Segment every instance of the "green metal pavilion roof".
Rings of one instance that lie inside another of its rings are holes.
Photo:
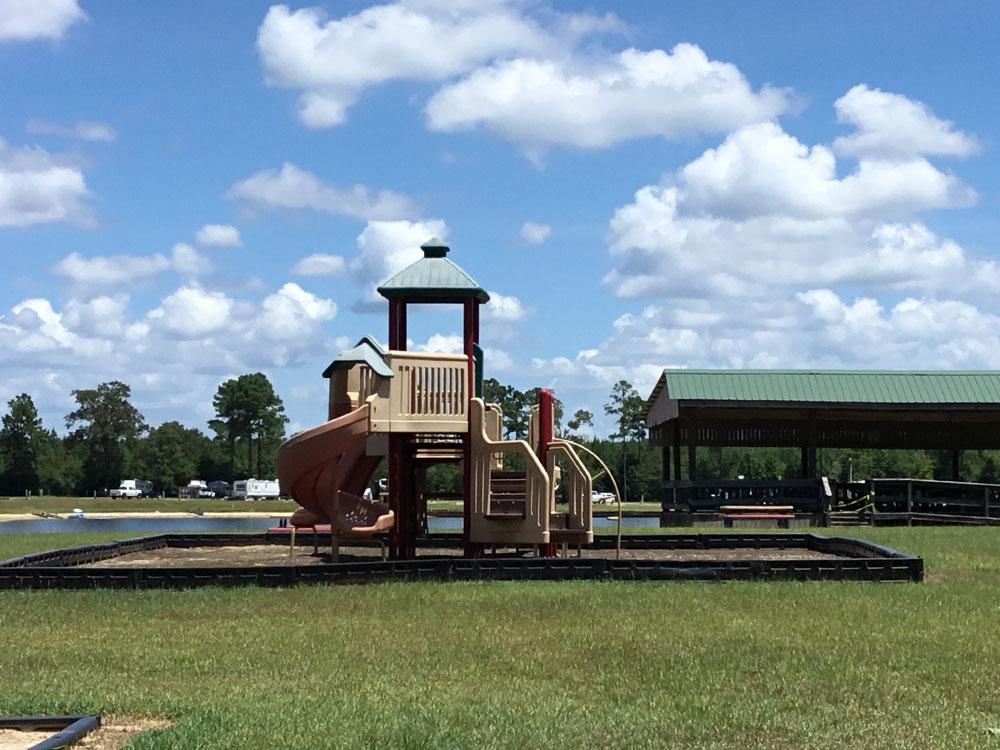
[[[445,257],[450,249],[435,237],[421,246],[425,256],[382,283],[376,290],[386,299],[400,299],[419,302],[450,301],[460,298],[474,298],[483,305],[490,299],[488,293],[460,267]]]
[[[664,389],[670,400],[699,401],[816,403],[823,404],[913,404],[921,405],[950,404],[1000,404],[1000,371],[843,371],[801,370],[712,370],[666,369],[646,403],[646,412]]]

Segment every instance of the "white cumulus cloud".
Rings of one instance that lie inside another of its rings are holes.
[[[178,243],[173,246],[171,261],[171,267],[179,274],[183,276],[196,276],[209,273],[215,268],[210,260],[186,243]]]
[[[616,29],[621,25],[613,16],[597,17],[584,14],[547,13],[547,24],[527,16],[519,5],[495,1],[447,3],[415,1],[370,6],[353,15],[330,19],[317,7],[292,11],[285,5],[271,6],[258,31],[257,46],[268,84],[300,90],[299,117],[306,126],[317,128],[343,123],[347,110],[368,87],[394,80],[438,81],[459,74],[491,60],[518,54],[543,54],[562,49],[592,31]]]
[[[362,310],[381,310],[382,299],[376,292],[377,285],[423,257],[420,246],[434,236],[446,240],[448,229],[444,221],[435,219],[423,221],[369,221],[357,239],[358,254],[353,258],[350,265],[352,273],[365,290],[365,295],[355,306]]]
[[[489,291],[490,298],[483,310],[484,319],[502,323],[513,323],[521,321],[528,316],[530,312],[517,297],[501,294],[494,291]]]
[[[306,335],[311,331],[315,323],[332,319],[336,315],[337,309],[336,304],[331,300],[318,297],[304,290],[295,283],[286,283],[279,291],[265,298],[262,304],[262,317],[260,323],[260,331],[268,338],[279,341]]]
[[[527,244],[541,244],[547,241],[552,234],[552,230],[549,225],[527,220],[521,227],[519,231],[520,238]]]
[[[91,141],[113,142],[117,136],[115,129],[104,123],[92,121],[79,121],[67,126],[42,120],[32,119],[26,123],[26,131],[33,134],[54,135]]]
[[[855,155],[863,157],[904,158],[920,154],[933,155],[968,156],[979,150],[979,143],[974,137],[955,129],[953,123],[939,118],[924,104],[897,93],[885,92],[862,84],[854,87],[834,103],[839,122],[854,125],[856,132],[835,140],[834,147],[839,153]]]
[[[235,303],[223,293],[207,291],[194,283],[178,289],[163,299],[159,307],[151,311],[148,315],[149,319],[164,327],[169,334],[181,338],[197,338],[222,330],[230,321],[230,316]]]
[[[514,59],[474,71],[467,77],[436,92],[424,110],[431,129],[449,131],[481,126],[534,152],[557,144],[590,148],[605,147],[629,139],[648,136],[672,137],[693,132],[724,132],[749,123],[770,120],[790,107],[786,92],[766,87],[755,93],[736,66],[711,59],[695,44],[678,44],[671,52],[629,49],[603,59]]]
[[[210,224],[206,224],[197,231],[196,236],[196,242],[203,247],[237,247],[242,245],[239,229],[230,225]]]
[[[79,6],[77,0],[0,0],[0,41],[25,41],[35,39],[61,39],[70,26],[86,18],[85,14]]]
[[[339,276],[346,272],[346,262],[342,256],[327,254],[313,254],[299,260],[291,269],[291,273],[304,276]]]
[[[90,196],[83,173],[77,166],[66,163],[39,147],[14,148],[0,138],[0,227],[23,227],[42,223],[69,222],[84,225],[92,224],[93,219],[86,201]]]
[[[369,220],[408,218],[418,215],[419,211],[412,199],[405,195],[388,190],[373,190],[360,184],[344,188],[322,181],[314,174],[289,163],[284,163],[280,170],[263,170],[233,185],[226,193],[226,197],[237,200],[251,207],[271,209],[315,210],[334,214]]]
[[[170,268],[170,262],[165,256],[158,254],[147,256],[124,255],[85,257],[76,251],[54,264],[53,271],[75,283],[82,284],[118,284],[130,282],[156,275]]]

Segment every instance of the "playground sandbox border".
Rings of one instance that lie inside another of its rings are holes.
[[[614,559],[615,537],[597,537],[594,547],[609,551],[606,558],[483,557],[474,559],[450,556],[397,560],[348,561],[305,565],[218,567],[80,567],[123,555],[169,547],[200,547],[273,544],[288,545],[288,534],[268,532],[260,534],[165,534],[34,553],[0,561],[0,589],[179,589],[206,586],[291,586],[299,584],[358,584],[407,581],[514,581],[521,580],[688,581],[779,580],[922,581],[924,561],[919,557],[867,541],[846,537],[827,537],[811,533],[622,535],[622,549],[804,549],[838,556],[821,559],[765,559],[666,561]],[[461,535],[435,534],[421,540],[422,547],[451,548],[461,545]],[[302,546],[313,544],[310,534],[296,540]],[[329,534],[319,536],[320,544],[330,544]]]
[[[85,714],[83,715],[34,716],[0,717],[0,729],[14,730],[24,732],[52,732],[50,736],[30,746],[30,750],[55,750],[69,746],[101,726],[101,716],[97,714]]]

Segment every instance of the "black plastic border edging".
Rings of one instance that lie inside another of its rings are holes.
[[[30,746],[28,750],[57,750],[65,747],[78,740],[101,725],[100,714],[92,715],[58,716],[0,717],[0,729],[14,729],[22,731],[57,731],[53,735],[40,742]]]
[[[287,540],[268,534],[169,534],[31,554],[0,562],[0,589],[114,589],[191,588],[209,585],[230,586],[288,586],[304,583],[352,584],[394,581],[521,580],[708,580],[812,580],[919,581],[923,578],[923,559],[859,539],[808,534],[712,534],[635,535],[623,540],[623,547],[635,549],[689,549],[776,548],[813,550],[838,555],[832,558],[806,558],[678,561],[593,558],[549,558],[489,557],[474,559],[446,556],[394,561],[351,561],[300,566],[278,565],[255,567],[78,567],[132,552],[168,547],[268,544],[285,544]]]

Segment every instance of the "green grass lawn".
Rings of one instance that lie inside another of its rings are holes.
[[[135,739],[129,748],[317,747],[454,748],[1000,748],[1000,679],[1000,528],[850,529],[853,534],[924,556],[930,581],[920,584],[805,583],[648,584],[590,583],[391,584],[375,586],[278,589],[206,589],[183,592],[5,592],[0,601],[0,714],[97,711],[170,717],[176,726]],[[0,558],[26,551],[94,540],[63,534],[0,538]]]
[[[293,500],[239,501],[219,499],[137,498],[35,496],[30,498],[18,497],[0,497],[0,514],[41,513],[67,513],[78,507],[87,512],[189,512],[195,510],[210,512],[291,512],[299,506]]]

